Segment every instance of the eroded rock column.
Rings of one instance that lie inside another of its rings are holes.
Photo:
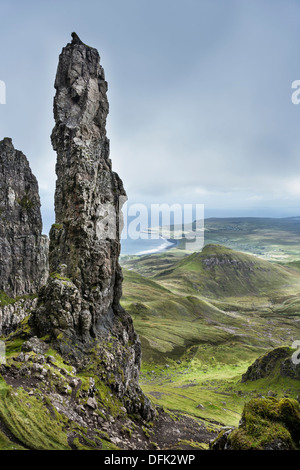
[[[93,360],[93,366],[99,362],[98,372],[123,398],[126,394],[131,404],[136,401],[138,409],[144,399],[138,387],[138,379],[141,356],[140,342],[134,330],[131,318],[120,305],[122,290],[122,275],[118,260],[120,252],[120,210],[126,196],[122,182],[112,168],[109,152],[109,141],[106,135],[106,120],[108,112],[107,85],[97,50],[86,45],[73,33],[73,40],[61,52],[55,82],[56,93],[54,101],[55,126],[52,133],[52,144],[57,153],[55,205],[56,221],[50,232],[50,250],[49,254],[50,272],[49,279],[39,298],[39,305],[30,322],[41,337],[47,335],[60,351],[78,367],[84,367]],[[137,401],[131,398],[138,395]]]

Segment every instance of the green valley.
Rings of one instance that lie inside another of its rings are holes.
[[[178,249],[145,256],[123,257],[122,262],[124,278],[122,304],[132,316],[135,328],[141,339],[143,356],[141,380],[141,386],[152,401],[170,411],[179,411],[200,420],[211,423],[212,428],[224,426],[237,426],[241,418],[244,406],[251,399],[262,396],[298,398],[300,390],[299,378],[280,373],[280,360],[273,362],[267,374],[254,380],[242,380],[247,370],[258,358],[265,357],[271,351],[284,347],[292,354],[295,349],[294,342],[300,339],[300,275],[295,254],[291,265],[291,244],[297,244],[296,234],[287,246],[288,262],[283,264],[285,253],[282,252],[281,263],[267,261],[265,257],[242,250],[235,250],[217,243],[206,243],[202,251],[193,253]],[[272,237],[279,246],[282,233],[278,230]],[[215,230],[214,239],[218,239],[221,235]],[[211,236],[211,228],[207,241]]]

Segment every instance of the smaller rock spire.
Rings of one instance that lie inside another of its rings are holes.
[[[40,200],[37,181],[31,170],[26,156],[20,151],[15,149],[11,138],[5,137],[0,143],[0,290],[13,297],[34,293],[45,283],[48,275],[48,238],[42,235],[42,222],[40,208]]]

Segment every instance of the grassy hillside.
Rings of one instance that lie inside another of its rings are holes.
[[[163,285],[172,286],[175,288],[179,284],[182,291],[194,293],[196,292],[201,295],[215,298],[251,295],[268,295],[279,292],[286,293],[296,285],[300,285],[300,277],[299,273],[282,266],[271,263],[248,254],[237,252],[225,247],[218,245],[206,245],[201,252],[194,253],[184,258],[169,268],[155,275],[155,279],[160,280]]]
[[[190,349],[194,350],[201,344],[212,344],[216,346],[230,342],[235,336],[234,332],[229,330],[229,326],[239,325],[240,319],[235,320],[224,312],[205,300],[191,295],[184,296],[173,293],[152,280],[147,279],[137,273],[124,271],[124,285],[122,303],[134,320],[135,327],[141,338],[143,349],[143,357],[145,361],[152,361],[163,362],[168,358],[179,359],[183,356],[190,354]]]
[[[299,390],[298,381],[287,377],[268,377],[254,383],[242,383],[241,378],[256,358],[281,345],[290,347],[295,340],[300,338],[300,276],[298,271],[253,256],[216,245],[206,245],[202,252],[190,254],[173,251],[144,257],[132,258],[123,264],[124,279],[122,303],[132,316],[142,343],[143,360],[141,385],[152,400],[170,409],[177,409],[197,417],[228,425],[237,425],[245,402],[259,393],[267,394],[272,388],[277,395],[287,395],[295,398]]]
[[[261,217],[229,217],[225,218],[207,218],[204,222],[204,244],[219,244],[235,250],[241,251],[256,255],[267,260],[277,262],[292,262],[299,259],[300,245],[300,217],[287,217],[283,218]],[[185,235],[190,238],[197,233],[198,237],[203,235],[202,228],[198,229],[197,225],[201,227],[201,224],[194,223],[190,224],[185,224],[184,229]],[[174,226],[174,232],[178,239],[182,234],[182,226]],[[170,231],[169,227],[162,227],[162,231],[167,238]],[[188,244],[187,249],[193,250],[193,244]],[[158,232],[158,228],[151,231]]]
[[[165,357],[179,358],[193,347],[193,351],[202,344],[214,345],[217,351],[222,345],[234,342],[241,347],[260,349],[271,348],[283,342],[290,344],[296,339],[299,331],[299,323],[294,321],[299,314],[300,298],[300,273],[244,253],[239,253],[221,246],[210,245],[205,247],[201,253],[197,253],[177,259],[172,255],[168,262],[168,268],[164,269],[167,263],[162,263],[160,271],[156,270],[151,280],[137,272],[124,269],[123,304],[133,317],[136,328],[142,340],[144,357],[146,361],[156,358],[163,361]],[[142,257],[137,265],[141,264],[145,269],[149,269],[149,257]],[[153,256],[152,263],[158,258]]]

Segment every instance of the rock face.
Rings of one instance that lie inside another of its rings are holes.
[[[1,305],[0,310],[0,335],[7,336],[14,331],[19,327],[21,322],[25,319],[36,306],[37,302],[37,298],[21,298],[15,302],[5,305]]]
[[[266,377],[272,374],[276,368],[277,368],[281,376],[287,376],[293,379],[300,380],[300,365],[293,363],[292,358],[292,353],[290,348],[286,347],[279,347],[272,350],[266,354],[259,358],[250,366],[242,377],[242,382],[253,381]]]
[[[106,136],[106,118],[108,113],[107,86],[97,50],[85,45],[74,32],[73,39],[61,52],[55,83],[56,93],[54,104],[55,126],[52,133],[52,144],[57,153],[55,205],[56,223],[51,227],[49,256],[50,274],[47,284],[40,293],[38,306],[30,322],[38,336],[48,336],[60,353],[80,369],[90,364],[92,357],[94,366],[98,363],[98,374],[115,389],[120,397],[127,397],[127,407],[143,409],[144,415],[150,411],[138,386],[138,380],[141,356],[140,342],[134,330],[131,318],[119,303],[122,292],[122,274],[118,261],[120,250],[120,214],[122,202],[127,198],[120,178],[113,172],[109,154],[109,141]]]
[[[8,296],[13,297],[34,293],[46,282],[48,271],[48,238],[42,234],[42,223],[40,209],[40,201],[37,181],[30,168],[28,160],[22,152],[15,149],[10,138],[5,138],[0,143],[0,291],[4,291]]]

